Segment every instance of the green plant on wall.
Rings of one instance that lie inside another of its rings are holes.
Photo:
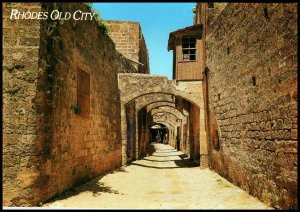
[[[54,31],[55,30],[57,26],[57,22],[55,21],[51,21],[53,22],[48,22],[45,26],[45,30],[47,35],[50,36],[51,36]]]
[[[64,24],[64,20],[52,20],[48,22],[47,23],[45,26],[45,30],[47,35],[50,36],[51,36],[56,28],[60,25],[60,26]]]
[[[53,20],[49,18],[47,21],[47,22],[44,27],[47,35],[49,36],[53,36],[52,35],[56,28],[60,25],[60,26],[64,24],[64,20]],[[59,6],[55,3],[53,3],[51,9],[54,10],[61,10],[57,7]]]
[[[100,14],[99,11],[95,10],[92,6],[92,3],[84,3],[88,6],[92,13],[95,13],[95,17],[94,15],[96,22],[97,20],[98,28],[102,34],[107,35],[109,31],[110,27],[110,25],[104,22],[104,20],[100,18]]]
[[[90,2],[84,2],[84,4],[86,4],[91,10],[92,6],[92,3]]]

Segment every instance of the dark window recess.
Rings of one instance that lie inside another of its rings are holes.
[[[182,45],[183,61],[195,61],[196,59],[196,37],[194,36],[186,36],[182,37]]]
[[[268,10],[267,8],[264,8],[264,16],[268,21],[269,17]]]
[[[214,8],[214,3],[206,3],[208,4],[208,8]]]
[[[253,86],[256,86],[256,77],[254,75],[252,78],[252,82]]]
[[[218,94],[218,102],[220,99],[221,94]]]
[[[229,56],[230,52],[230,47],[227,47],[227,53]]]
[[[81,112],[80,115],[85,116],[89,115],[90,111],[90,75],[84,71],[78,68],[77,73],[77,105],[80,109]]]

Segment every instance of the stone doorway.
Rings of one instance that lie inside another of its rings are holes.
[[[153,142],[165,144],[168,144],[168,137],[169,131],[168,127],[163,124],[154,124],[150,129],[150,141]]]

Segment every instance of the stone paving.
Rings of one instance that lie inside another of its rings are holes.
[[[130,165],[95,179],[70,191],[43,205],[43,207],[52,208],[102,208],[125,209],[271,209],[256,198],[251,196],[238,187],[233,185],[216,173],[208,169],[200,169],[199,166],[193,163],[181,152],[174,149],[168,145],[151,143],[152,151],[150,155],[140,160],[135,161]]]

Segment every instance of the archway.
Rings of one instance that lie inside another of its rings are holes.
[[[168,142],[168,138],[169,130],[167,126],[161,123],[156,123],[150,127],[150,134],[151,136],[150,141],[153,142],[165,144],[169,143]]]
[[[152,106],[161,102],[171,105],[187,119],[187,122],[178,129],[176,124],[174,131],[181,131],[177,134],[181,137],[188,138],[184,143],[182,138],[180,139],[179,148],[187,150],[193,160],[199,160],[201,152],[202,157],[207,157],[207,150],[205,129],[204,124],[204,109],[202,87],[201,82],[194,83],[190,83],[171,81],[167,80],[167,78],[140,74],[129,74],[123,73],[119,75],[119,85],[121,101],[121,115],[122,137],[122,147],[123,152],[126,152],[127,144],[127,130],[129,129],[126,125],[125,118],[130,114],[135,125],[135,129],[134,131],[130,128],[132,132],[136,134],[136,139],[133,143],[136,147],[136,151],[135,153],[138,157],[143,154],[146,144],[150,142],[146,140],[149,138],[147,128],[152,119],[149,113],[153,108]],[[126,158],[124,158],[123,164],[126,164]],[[147,105],[150,105],[151,110],[148,109]],[[182,117],[179,122],[183,123]],[[200,114],[203,116],[200,120]],[[185,133],[182,132],[184,128]]]

